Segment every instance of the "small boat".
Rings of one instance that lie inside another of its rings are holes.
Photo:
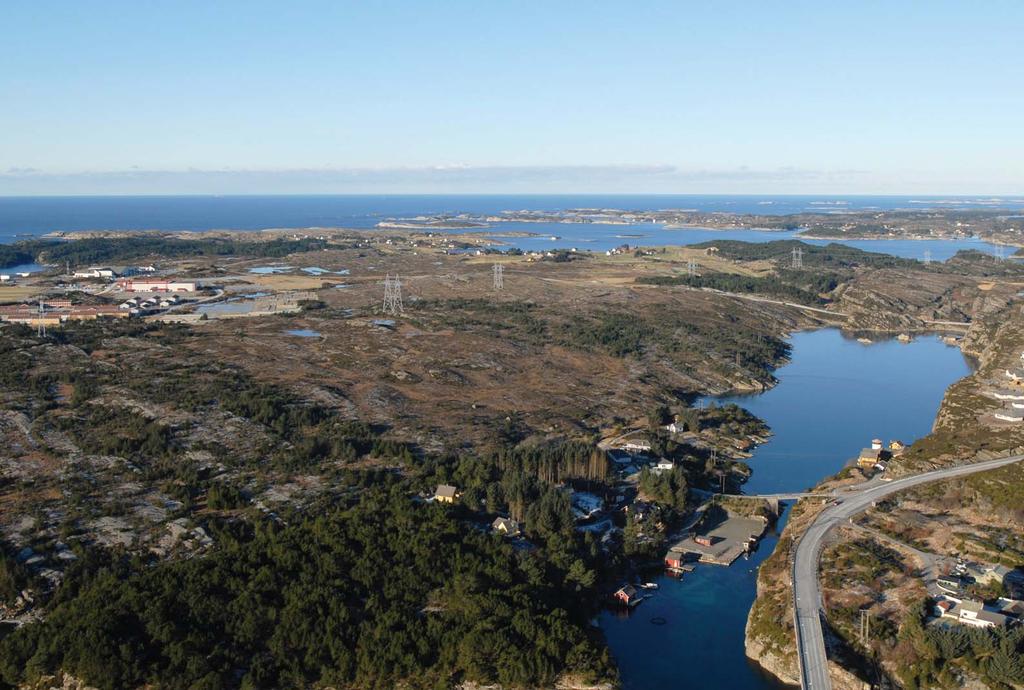
[[[872,344],[872,342],[870,339],[861,337],[863,338],[857,338],[857,342],[867,345]]]
[[[640,588],[645,589],[651,590],[655,590],[659,589],[659,585],[656,583],[649,582],[638,585]]]

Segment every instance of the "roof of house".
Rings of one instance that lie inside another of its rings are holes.
[[[497,529],[503,527],[507,530],[518,530],[518,524],[516,521],[509,518],[501,517],[497,517],[492,523],[492,528]]]
[[[996,625],[1006,625],[1008,617],[1002,614],[985,610],[983,610],[977,613],[976,619],[986,622],[992,623]]]
[[[633,585],[627,584],[618,590],[615,594],[624,594],[629,597],[633,597],[637,594],[637,590]]]
[[[880,449],[865,448],[860,451],[860,458],[864,458],[877,459],[880,455]]]
[[[980,613],[983,609],[983,603],[979,601],[971,600],[965,600],[960,603],[960,609],[976,613]]]
[[[1001,613],[1018,617],[1024,615],[1024,601],[1006,600],[1000,600],[1001,608]]]
[[[456,487],[445,484],[441,484],[436,487],[435,496],[449,498],[454,498],[457,493]]]

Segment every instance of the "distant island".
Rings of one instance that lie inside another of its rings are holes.
[[[751,229],[770,231],[798,231],[800,236],[809,239],[917,239],[921,240],[977,238],[997,244],[1024,246],[1024,218],[1017,212],[1004,209],[954,210],[950,209],[848,210],[842,205],[830,206],[820,211],[783,215],[697,211],[692,209],[632,210],[601,208],[578,208],[563,210],[511,210],[496,214],[439,214],[406,219],[391,219],[378,223],[378,228],[415,229],[461,229],[482,228],[508,222],[623,225],[659,224],[667,228],[695,228],[728,230]]]

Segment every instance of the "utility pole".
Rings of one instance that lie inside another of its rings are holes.
[[[802,256],[803,252],[801,247],[797,246],[792,251],[792,268],[796,269],[800,268],[801,270],[803,267]]]
[[[869,633],[870,615],[868,609],[860,609],[859,632],[859,638],[862,645],[866,647],[869,637]]]
[[[393,278],[387,273],[384,284],[384,296],[383,309],[384,313],[397,316],[404,313],[401,291],[401,285],[398,274]]]
[[[493,290],[499,291],[503,289],[503,265],[497,262],[493,267]]]

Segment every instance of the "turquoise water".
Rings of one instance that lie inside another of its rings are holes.
[[[292,329],[285,331],[285,334],[298,337],[307,338],[317,338],[321,336],[321,333],[317,331],[309,329]]]
[[[936,336],[920,337],[908,345],[892,340],[865,345],[832,329],[795,333],[792,338],[792,362],[778,370],[779,385],[759,395],[714,399],[716,403],[736,402],[767,421],[775,434],[770,442],[758,448],[749,462],[754,474],[743,490],[749,494],[802,490],[839,470],[875,437],[910,442],[929,433],[946,387],[971,371],[970,363],[956,348],[946,345]],[[745,620],[755,595],[756,566],[771,553],[777,538],[769,536],[750,560],[738,560],[730,568],[702,565],[679,582],[665,575],[656,580],[662,586],[655,598],[644,602],[627,618],[608,611],[600,620],[627,689],[666,688],[727,688],[731,690],[767,690],[781,687],[745,657],[743,643]],[[662,627],[649,622],[656,615],[669,621]]]

